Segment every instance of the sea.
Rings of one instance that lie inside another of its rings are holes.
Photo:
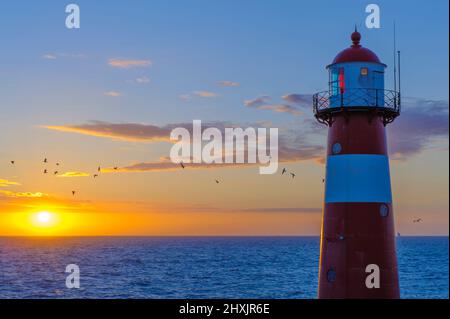
[[[233,298],[286,298],[290,299],[317,298],[319,249],[320,239],[316,237],[58,237],[0,237],[0,298],[145,298]],[[449,299],[449,260],[448,237],[397,237],[397,247],[401,298]],[[73,265],[79,270],[79,288],[67,288],[66,283],[76,287],[77,274]]]

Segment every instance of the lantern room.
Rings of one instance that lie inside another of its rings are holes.
[[[329,75],[328,91],[318,93],[313,96],[314,110],[317,119],[321,122],[325,122],[329,123],[332,119],[331,113],[346,111],[360,111],[375,110],[380,111],[386,116],[386,122],[390,122],[398,115],[400,106],[400,96],[399,92],[389,90],[385,90],[385,70],[387,66],[381,62],[377,55],[372,51],[360,45],[361,35],[356,29],[351,35],[352,45],[338,54],[333,61],[327,68]]]

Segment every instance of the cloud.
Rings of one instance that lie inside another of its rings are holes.
[[[20,185],[19,183],[10,181],[5,179],[0,179],[0,187],[4,187],[11,186]]]
[[[267,103],[271,100],[269,96],[260,96],[260,97],[250,100],[245,100],[243,104],[247,107],[252,108],[263,110],[270,110],[277,113],[288,113],[292,115],[297,116],[301,114],[302,112],[295,107],[287,104],[273,104]]]
[[[273,111],[277,113],[287,113],[297,116],[302,114],[302,112],[294,107],[291,106],[286,104],[270,104],[268,105],[262,105],[255,107],[255,108],[263,110],[269,110]]]
[[[84,58],[87,56],[83,54],[61,53],[55,53],[57,54],[51,53],[47,53],[43,55],[42,58],[50,60],[54,60],[60,57],[63,58],[75,58],[73,59],[80,58]]]
[[[107,91],[109,92],[105,92],[104,95],[107,96],[113,97],[117,97],[121,96],[121,93],[116,91]]]
[[[150,82],[150,79],[149,78],[145,76],[142,76],[135,79],[136,83],[141,84],[145,84]]]
[[[98,121],[91,121],[86,124],[61,126],[45,126],[43,127],[51,130],[74,133],[99,137],[109,138],[118,140],[133,141],[148,142],[169,141],[170,133],[172,128],[168,126],[162,127],[151,125],[132,123],[113,123]]]
[[[62,174],[58,175],[58,177],[87,177],[91,175],[89,173],[81,172],[72,171],[70,172],[66,172]]]
[[[190,100],[194,97],[196,96],[202,98],[213,98],[218,97],[218,94],[208,91],[196,91],[191,94],[182,94],[178,96],[179,99],[186,102]]]
[[[196,91],[193,93],[197,96],[205,98],[213,98],[219,96],[216,93],[208,91]]]
[[[123,59],[109,59],[108,61],[108,65],[112,67],[119,68],[124,68],[143,67],[147,67],[151,66],[152,62],[149,60],[143,60]]]
[[[45,54],[41,57],[45,59],[52,60],[57,59],[57,56],[53,54]]]
[[[289,103],[298,105],[302,107],[311,107],[312,105],[312,95],[310,94],[287,94],[283,96],[282,95],[282,99]]]
[[[240,85],[239,83],[231,81],[219,81],[218,84],[219,86],[226,87],[236,87]]]
[[[77,125],[55,126],[44,126],[44,128],[64,132],[74,133],[118,140],[138,142],[163,142],[174,143],[170,139],[170,132],[177,127],[182,127],[192,132],[192,123],[174,123],[163,126],[159,126],[147,124],[127,123],[121,123],[121,124],[97,121],[93,121],[86,124]],[[324,136],[326,132],[325,127],[320,127],[321,131],[318,131],[318,124],[313,120],[304,120],[288,128],[280,128],[279,137],[279,162],[295,162],[305,160],[314,160],[322,162],[325,150],[325,145]],[[157,171],[164,170],[179,169],[179,165],[172,163],[166,159],[155,162],[148,162],[135,164],[115,170],[111,169],[108,171]],[[224,137],[225,128],[230,127],[261,127],[262,123],[251,123],[244,125],[238,125],[234,123],[224,122],[203,122],[202,125],[203,130],[209,127],[214,127],[219,129]],[[240,165],[234,164],[193,165],[188,168],[212,168],[227,167],[231,166],[236,167],[261,165],[257,163]],[[317,137],[317,132],[321,132],[319,141],[314,141],[310,136]]]
[[[310,138],[310,135],[315,133],[319,124],[312,121],[303,120],[299,125],[294,128],[287,129],[280,127],[279,143],[278,148],[278,160],[280,164],[285,163],[291,163],[311,160],[323,164],[325,153],[325,133],[321,135],[318,141]],[[111,173],[138,172],[151,172],[181,170],[180,164],[172,163],[169,158],[164,157],[157,161],[134,163],[123,167],[102,169],[102,172]],[[184,163],[187,170],[196,169],[244,168],[257,167],[264,165],[260,163],[215,163],[211,164],[201,163],[187,163],[193,160],[188,158]],[[214,123],[202,123],[202,128],[213,127],[217,127],[222,133],[224,137],[224,131],[226,127],[236,127],[236,124],[220,122]],[[190,130],[189,124],[173,124],[177,126],[184,127]],[[247,126],[257,127],[260,124],[251,124]],[[327,131],[324,127],[323,132]]]
[[[387,126],[387,139],[389,148],[390,158],[396,160],[404,160],[436,145],[435,141],[441,139],[446,140],[448,145],[449,123],[449,105],[448,101],[408,97],[402,98],[402,111],[400,116],[392,123]],[[287,94],[282,97],[287,102],[298,105],[302,107],[311,107],[312,95],[308,94]],[[322,135],[328,131],[321,126],[315,128],[313,134]],[[316,149],[312,146],[311,153],[316,154]],[[302,151],[307,151],[304,147]],[[315,122],[311,116],[310,119]]]
[[[448,101],[440,101],[417,98],[403,98],[402,103],[402,110],[401,114],[393,123],[388,125],[388,141],[391,158],[403,160],[422,151],[431,147],[434,140],[442,138],[448,142],[449,126],[449,105]]]
[[[36,193],[30,192],[14,192],[10,191],[0,190],[0,195],[3,195],[7,197],[18,198],[40,198],[46,196],[46,194],[39,192],[34,192]]]
[[[250,100],[248,100],[244,101],[244,105],[248,107],[256,107],[261,105],[264,104],[270,100],[270,97],[268,96],[263,96]]]

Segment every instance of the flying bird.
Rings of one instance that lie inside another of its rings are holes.
[[[45,170],[44,168],[44,172],[42,173],[47,174],[48,173],[46,168]]]
[[[185,168],[184,164],[181,162],[180,164],[183,169]]]
[[[58,173],[58,171],[56,171],[55,170],[54,175],[57,175]]]
[[[99,165],[97,171],[100,172],[101,171],[101,167]]]
[[[286,172],[287,171],[286,168],[283,168],[282,173],[283,176]]]
[[[93,176],[94,178],[98,177],[98,174],[94,174]]]
[[[413,223],[418,223],[424,221],[420,218],[413,220]]]
[[[293,179],[294,178],[295,178],[296,175],[294,173],[290,173]]]
[[[72,191],[72,195],[74,196],[76,192],[77,191]]]
[[[45,163],[47,163],[47,158],[46,158],[42,161]]]
[[[219,180],[216,179],[215,181],[218,185],[220,183]]]
[[[15,161],[13,160],[11,161],[10,161],[13,166],[15,163]]]
[[[58,166],[61,164],[57,163],[55,164]]]
[[[117,170],[118,168],[119,167],[114,167],[114,170]]]
[[[326,182],[325,181],[324,177],[322,180],[322,183]]]

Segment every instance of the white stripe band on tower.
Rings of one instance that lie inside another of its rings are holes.
[[[325,203],[363,202],[390,203],[392,202],[391,188],[388,157],[384,155],[360,154],[345,154],[341,155],[332,155],[327,157],[325,196]]]

